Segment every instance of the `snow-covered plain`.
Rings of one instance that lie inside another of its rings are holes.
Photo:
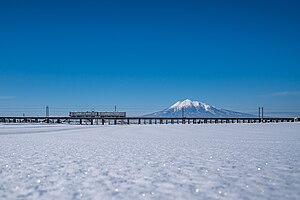
[[[0,125],[0,199],[148,199],[300,199],[300,123],[281,123],[277,124],[233,124],[167,125],[93,126],[65,125]]]

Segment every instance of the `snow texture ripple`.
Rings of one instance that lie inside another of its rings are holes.
[[[0,125],[0,199],[148,199],[300,199],[300,123],[282,123],[278,124],[253,124],[173,125],[88,126],[62,125]]]

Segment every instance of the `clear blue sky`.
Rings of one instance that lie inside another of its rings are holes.
[[[149,112],[159,110],[175,102],[186,98],[202,101],[219,107],[241,111],[255,112],[258,106],[263,106],[267,109],[275,111],[300,111],[300,14],[300,1],[277,0],[267,1],[260,0],[242,1],[200,1],[153,0],[149,1],[87,1],[63,1],[34,1],[10,0],[0,2],[0,114],[20,115],[22,111],[31,114],[44,114],[44,105],[49,105],[52,113],[62,115],[71,110],[93,109],[104,110],[112,110],[114,105],[125,111],[136,112]]]

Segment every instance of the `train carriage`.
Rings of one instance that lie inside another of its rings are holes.
[[[102,112],[89,111],[85,112],[70,112],[69,115],[70,117],[77,118],[111,118],[121,118],[126,117],[126,112]]]

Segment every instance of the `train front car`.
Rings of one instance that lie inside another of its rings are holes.
[[[122,118],[126,117],[126,112],[98,112],[98,117],[103,118]]]

